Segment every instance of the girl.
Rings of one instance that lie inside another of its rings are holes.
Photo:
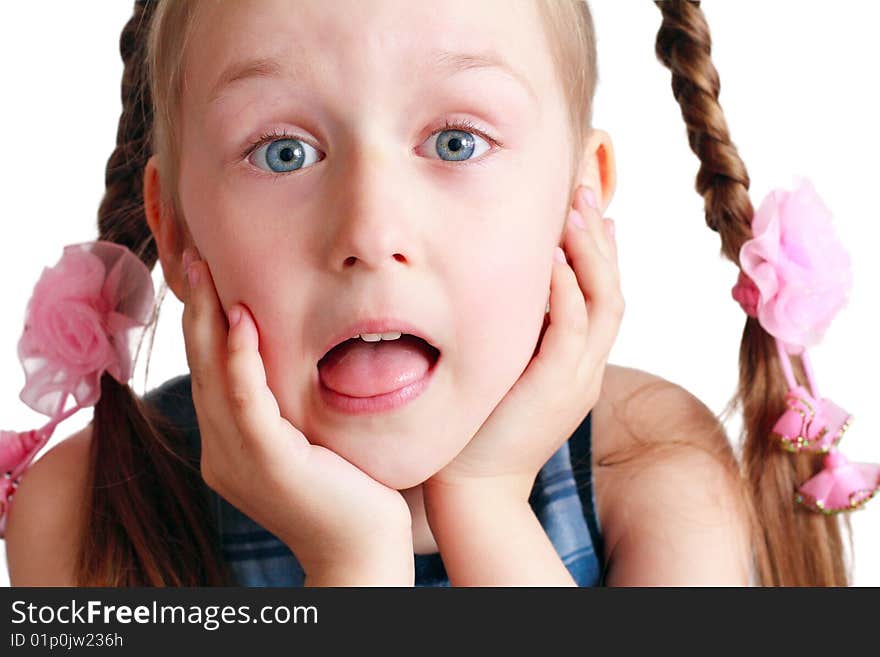
[[[615,188],[614,157],[609,135],[590,127],[596,60],[592,19],[582,2],[408,4],[381,2],[337,4],[261,2],[138,2],[122,37],[124,110],[99,220],[100,240],[125,246],[152,269],[158,259],[169,287],[185,304],[183,328],[191,376],[169,381],[143,400],[133,395],[124,375],[102,375],[93,424],[45,455],[22,477],[9,510],[7,544],[12,584],[140,585],[427,584],[846,584],[837,517],[807,512],[791,493],[821,466],[821,456],[786,453],[768,437],[786,407],[792,377],[808,380],[804,362],[785,358],[756,316],[745,323],[740,393],[746,428],[743,477],[719,422],[691,393],[646,373],[605,364],[623,313],[612,221],[601,219]],[[724,254],[738,265],[754,213],[747,195],[749,180],[723,127],[704,19],[697,3],[664,1],[656,54],[673,71],[673,88],[703,167],[697,181],[710,227],[720,234]],[[736,293],[750,315],[756,314],[755,290],[745,280]],[[541,164],[563,162],[561,172]]]

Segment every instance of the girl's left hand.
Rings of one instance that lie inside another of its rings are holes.
[[[554,260],[550,286],[550,312],[545,321],[537,352],[524,372],[470,441],[454,460],[423,484],[425,495],[436,495],[449,488],[499,489],[527,500],[539,470],[570,436],[598,400],[609,353],[616,338],[625,307],[621,290],[612,220],[602,220],[598,210],[588,205],[583,188],[579,188],[564,231],[563,246],[572,265]],[[576,226],[578,219],[586,223],[585,227]]]

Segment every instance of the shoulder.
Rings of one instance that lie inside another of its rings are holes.
[[[638,369],[607,364],[599,399],[593,410],[592,423],[597,434],[595,448],[599,459],[623,449],[632,449],[647,440],[656,446],[669,446],[672,437],[680,437],[684,433],[692,437],[694,442],[703,445],[712,444],[726,452],[730,444],[722,424],[715,414],[694,394],[683,387],[659,376]]]
[[[26,470],[12,499],[7,520],[6,550],[10,581],[12,586],[74,586],[74,562],[80,542],[84,506],[82,502],[87,483],[91,429],[90,425],[52,447]]]
[[[735,454],[720,419],[695,395],[679,385],[643,370],[607,365],[600,398],[593,410],[594,447],[593,452],[597,506],[605,542],[609,584],[706,584],[743,583],[747,575],[749,517],[743,501],[746,493]]]

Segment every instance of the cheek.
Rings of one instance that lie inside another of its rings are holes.
[[[234,303],[245,300],[258,320],[270,321],[269,312],[277,306],[272,301],[285,294],[279,287],[279,281],[296,280],[289,268],[291,262],[298,262],[290,236],[284,232],[282,223],[277,217],[279,204],[264,195],[254,193],[255,186],[236,185],[204,157],[196,155],[184,157],[181,166],[180,194],[186,222],[195,243],[205,260],[209,263],[219,299],[225,310]]]
[[[519,223],[520,230],[493,230],[493,244],[488,249],[463,246],[459,252],[469,261],[461,262],[455,290],[450,291],[455,305],[457,332],[456,356],[461,358],[457,365],[483,395],[484,401],[497,403],[526,367],[534,351],[544,317],[543,312],[548,298],[552,249],[555,241],[551,230],[540,230],[540,221],[534,215]]]
[[[258,326],[260,343],[259,348],[270,387],[282,396],[290,394],[291,379],[302,377],[296,369],[303,361],[304,346],[301,341],[302,331],[294,330],[306,312],[306,302],[301,285],[294,282],[307,279],[302,263],[306,261],[299,252],[301,240],[280,229],[282,221],[273,221],[272,204],[265,198],[247,198],[246,191],[206,182],[199,176],[189,175],[186,190],[181,184],[181,193],[188,224],[194,239],[203,256],[209,263],[220,303],[224,310],[241,301],[249,308]],[[266,220],[259,223],[252,221],[256,215]],[[250,226],[249,230],[242,230],[242,226]]]

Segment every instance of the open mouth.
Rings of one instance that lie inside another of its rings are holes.
[[[319,362],[317,382],[321,397],[329,407],[346,414],[380,413],[400,408],[416,399],[428,388],[436,372],[441,352],[422,338],[411,334],[401,334],[399,338],[388,340],[365,341],[359,337],[346,340],[329,350]]]
[[[319,370],[325,362],[350,350],[353,346],[362,343],[378,349],[388,345],[395,345],[399,347],[408,346],[416,348],[423,352],[433,367],[439,358],[441,351],[419,336],[403,332],[397,340],[381,340],[374,342],[366,342],[359,338],[350,338],[338,344],[327,352],[318,362]]]

